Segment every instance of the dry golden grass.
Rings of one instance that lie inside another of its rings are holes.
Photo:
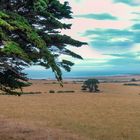
[[[33,81],[34,84],[30,87],[26,88],[25,91],[40,92],[43,94],[33,95],[24,95],[20,97],[14,96],[0,96],[0,140],[65,140],[140,140],[140,87],[132,86],[123,86],[123,84],[112,83],[100,84],[101,94],[84,93],[80,91],[81,84],[72,84],[74,83],[65,84],[63,89],[57,84],[44,84],[49,82],[47,81],[39,80],[41,81]],[[74,90],[76,93],[52,94],[48,94],[49,90]]]

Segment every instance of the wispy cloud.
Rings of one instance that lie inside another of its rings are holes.
[[[133,32],[125,29],[121,30],[122,29],[105,29],[97,28],[92,30],[88,30],[82,35],[85,36],[90,36],[95,34],[100,36],[104,35],[102,36],[110,37],[110,39],[113,37],[117,37],[124,36],[122,37],[127,36],[132,36]]]
[[[114,0],[115,3],[123,3],[127,4],[131,6],[140,6],[140,1],[138,0]]]
[[[119,53],[114,54],[116,53],[112,54],[105,54],[105,55],[109,56],[107,55],[112,56],[114,57],[114,56],[120,59],[121,58],[127,58],[134,59],[134,60],[138,59],[140,55],[140,51],[136,52],[132,52],[117,54]]]
[[[123,29],[125,30],[117,29],[96,29],[94,30],[87,30],[83,35],[88,37],[90,39],[89,44],[98,50],[102,52],[111,52],[115,51],[117,52],[126,51],[130,49],[135,42],[133,40],[134,36],[139,36],[137,35],[136,34],[136,33],[130,30]]]
[[[75,15],[75,17],[82,18],[94,19],[99,20],[117,20],[118,18],[114,16],[110,15],[112,14],[104,13],[98,14],[94,14],[90,13],[92,14],[79,15]]]
[[[133,30],[140,30],[140,24],[134,24],[132,27]]]

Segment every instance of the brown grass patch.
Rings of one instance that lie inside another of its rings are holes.
[[[28,139],[35,140],[47,140],[48,135],[51,135],[51,140],[90,140],[140,140],[140,96],[138,95],[140,92],[140,88],[137,86],[125,86],[122,84],[108,83],[99,85],[99,89],[103,92],[100,94],[95,94],[87,93],[83,94],[80,90],[81,88],[81,84],[68,83],[64,85],[64,88],[62,88],[57,84],[52,84],[46,85],[42,83],[46,81],[34,81],[33,87],[26,88],[26,92],[32,92],[39,91],[43,93],[43,94],[23,96],[19,97],[13,96],[0,96],[0,127],[0,139],[4,138],[7,140],[16,140],[17,137],[20,140]],[[47,94],[50,89],[61,90],[73,90],[76,92],[73,94]],[[1,121],[4,120],[4,123]]]

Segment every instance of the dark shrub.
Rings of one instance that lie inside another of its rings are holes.
[[[50,90],[49,93],[55,93],[55,91],[54,90]]]

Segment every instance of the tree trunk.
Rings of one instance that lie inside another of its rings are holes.
[[[93,92],[93,85],[91,84],[89,88],[89,92]]]

